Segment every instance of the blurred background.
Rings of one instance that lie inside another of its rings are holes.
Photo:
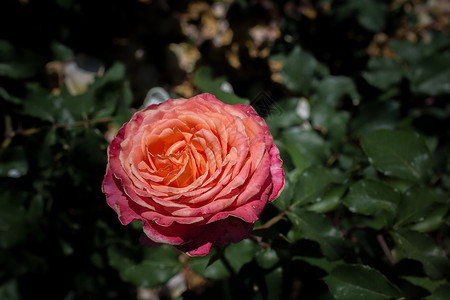
[[[2,133],[0,153],[0,299],[153,299],[155,293],[162,299],[208,299],[209,291],[233,291],[222,279],[230,275],[220,268],[194,272],[185,257],[168,247],[149,253],[138,245],[139,223],[123,227],[107,204],[100,188],[107,162],[106,148],[118,129],[146,100],[153,100],[157,95],[187,98],[201,92],[210,92],[226,103],[251,103],[265,118],[281,149],[286,170],[299,172],[313,165],[334,168],[356,180],[365,176],[377,176],[385,180],[391,174],[367,167],[370,163],[357,146],[359,137],[375,129],[410,129],[424,136],[429,152],[433,154],[432,167],[423,167],[425,185],[446,194],[450,188],[449,160],[450,30],[450,2],[445,0],[282,0],[171,1],[167,0],[1,0],[0,6],[0,129]],[[215,299],[237,299],[235,292],[244,299],[332,299],[322,279],[325,274],[300,263],[305,272],[283,269],[284,282],[278,273],[266,273],[279,286],[254,289],[254,282],[235,288],[234,292],[214,294]],[[448,200],[439,200],[438,225],[430,229],[448,233]],[[262,253],[261,259],[242,261],[244,277],[273,262]],[[157,289],[181,271],[184,276],[178,286],[185,294]],[[432,290],[404,283],[412,298],[425,296]],[[439,234],[432,236],[443,250],[448,255],[449,241]],[[366,250],[373,266],[382,260],[383,252]],[[352,206],[336,202],[320,213],[330,213]],[[280,207],[269,206],[262,218],[262,223],[277,214]],[[286,221],[277,230],[287,235],[290,227]],[[408,182],[412,177],[403,173],[398,176]],[[197,269],[208,263],[199,259]],[[384,225],[374,226],[375,230],[384,230]],[[337,197],[342,200],[346,188]],[[276,252],[280,260],[284,252]],[[407,183],[398,184],[406,190]]]

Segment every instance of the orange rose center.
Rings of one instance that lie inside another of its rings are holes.
[[[160,136],[151,135],[146,139],[146,155],[143,162],[149,167],[144,169],[152,175],[157,176],[164,179],[159,184],[167,186],[178,187],[185,187],[189,185],[205,172],[207,168],[206,157],[204,150],[199,143],[191,139],[194,134],[186,132],[181,132],[178,128],[170,129],[171,132],[163,132]]]

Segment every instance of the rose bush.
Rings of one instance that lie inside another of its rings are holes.
[[[126,225],[135,220],[143,221],[143,243],[151,245],[170,244],[193,256],[207,255],[213,245],[224,246],[231,242],[237,242],[247,237],[266,204],[279,196],[284,184],[284,174],[278,148],[273,144],[273,139],[264,120],[249,105],[226,105],[210,94],[202,94],[189,99],[171,99],[159,105],[152,105],[136,113],[129,122],[125,123],[109,146],[107,171],[103,181],[103,189],[110,207],[116,211],[122,224]]]

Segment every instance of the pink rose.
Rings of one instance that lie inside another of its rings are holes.
[[[122,224],[126,225],[135,220],[142,220],[146,244],[171,244],[192,256],[199,256],[208,254],[212,246],[224,246],[231,242],[238,242],[248,236],[266,204],[279,196],[284,184],[284,174],[278,148],[273,144],[273,139],[264,120],[249,105],[226,105],[210,94],[202,94],[189,99],[171,99],[159,105],[152,105],[134,114],[131,120],[123,125],[108,148],[109,163],[103,182],[103,189],[110,207],[116,211]]]

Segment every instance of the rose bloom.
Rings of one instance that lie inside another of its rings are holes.
[[[122,224],[126,225],[135,220],[143,221],[143,243],[149,245],[170,244],[192,256],[207,255],[213,246],[224,246],[231,242],[238,242],[248,236],[266,204],[278,197],[284,185],[284,174],[278,148],[273,144],[273,139],[265,122],[250,105],[226,105],[210,94],[202,94],[189,99],[171,99],[159,105],[152,105],[136,113],[129,122],[124,124],[108,148],[108,167],[103,183],[103,189],[110,207],[116,211]]]

